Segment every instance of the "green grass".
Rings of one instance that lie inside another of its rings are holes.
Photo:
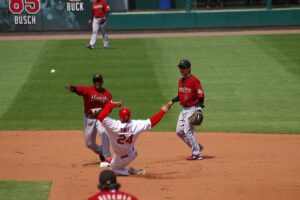
[[[47,200],[51,184],[50,182],[44,181],[38,181],[32,182],[34,181],[0,181],[0,199],[3,200]]]
[[[58,41],[0,41],[1,59],[0,90],[0,130],[6,130],[41,129],[45,130],[72,129],[82,129],[82,98],[64,90],[64,84],[69,83],[77,85],[90,85],[92,75],[96,72],[102,73],[105,81],[104,86],[112,92],[114,100],[123,100],[124,105],[131,107],[133,113],[132,117],[145,119],[156,113],[161,106],[176,96],[178,79],[180,75],[176,66],[181,58],[189,58],[192,63],[192,73],[199,77],[205,90],[205,117],[203,125],[196,130],[206,131],[288,133],[300,133],[300,56],[300,34],[290,35],[225,36],[182,38],[144,39],[117,39],[111,40],[111,49],[105,50],[99,48],[92,51],[84,48],[86,41],[82,40]],[[154,130],[159,131],[174,131],[180,107],[177,103]],[[56,69],[56,73],[52,75],[49,71],[52,67]],[[116,117],[116,110],[111,116]]]

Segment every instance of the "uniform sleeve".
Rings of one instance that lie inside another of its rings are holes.
[[[204,98],[205,97],[203,88],[199,80],[196,79],[195,84],[195,90],[199,99],[202,98]]]
[[[105,12],[107,15],[110,11],[110,7],[106,1],[105,3],[105,7],[104,5],[105,11]]]
[[[103,122],[104,120],[110,113],[115,106],[113,103],[109,102],[108,101],[105,105],[105,106],[101,112],[99,113],[98,118],[100,122]]]
[[[76,90],[75,91],[78,95],[83,96],[87,93],[87,87],[81,86],[76,86]]]
[[[159,111],[159,112],[151,117],[150,118],[151,125],[152,129],[158,122],[159,124],[159,122],[165,114],[166,113],[162,110]]]

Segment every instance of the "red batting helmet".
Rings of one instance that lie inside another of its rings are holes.
[[[130,120],[131,114],[131,112],[129,108],[127,107],[122,107],[124,108],[120,108],[119,113],[119,117],[122,122],[126,122]]]

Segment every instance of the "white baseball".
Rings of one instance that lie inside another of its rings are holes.
[[[51,71],[50,71],[52,74],[56,72],[55,69],[51,69]]]

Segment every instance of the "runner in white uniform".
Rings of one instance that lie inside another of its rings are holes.
[[[130,118],[131,114],[130,109],[126,107],[120,108],[119,112],[119,116],[120,120],[115,120],[107,117],[114,107],[119,107],[123,104],[120,100],[119,102],[108,102],[100,113],[98,117],[102,124],[106,129],[111,142],[112,147],[115,153],[111,162],[111,168],[115,173],[117,175],[121,175],[125,176],[139,174],[142,170],[131,168],[127,169],[126,166],[134,160],[137,156],[137,151],[134,146],[137,139],[140,134],[144,131],[148,131],[157,124],[168,110],[169,107],[163,106],[158,113],[146,120],[131,120]]]

